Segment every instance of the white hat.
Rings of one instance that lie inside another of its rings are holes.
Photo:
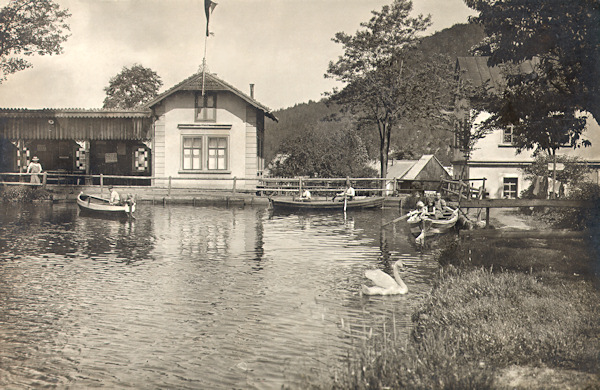
[[[418,201],[416,205],[418,207],[423,207],[425,206],[423,202],[422,201]]]
[[[32,159],[33,162],[35,162],[39,161],[39,158],[36,156],[35,155]]]

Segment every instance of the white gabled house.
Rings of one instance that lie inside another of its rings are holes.
[[[271,120],[277,120],[269,109],[253,98],[253,85],[250,85],[250,95],[246,94],[212,74],[200,72],[189,77],[148,102],[145,107],[152,111],[154,122],[152,130],[153,171],[159,185],[169,178],[176,182],[177,187],[193,188],[224,189],[231,188],[233,178],[239,179],[237,188],[253,188],[264,169],[264,129],[265,117]]]
[[[524,151],[518,154],[513,142],[511,128],[495,130],[477,142],[468,162],[465,163],[464,155],[457,150],[453,163],[454,178],[458,178],[464,170],[466,175],[462,178],[486,178],[485,186],[490,198],[513,198],[518,197],[521,191],[527,189],[531,183],[524,178],[522,168],[533,163],[534,159],[531,151]],[[588,164],[594,171],[592,178],[596,183],[600,183],[600,125],[589,115],[587,128],[581,136],[591,142],[593,146],[577,148],[560,148],[556,154],[572,157],[577,157]],[[498,69],[488,67],[486,57],[459,57],[457,61],[457,69],[463,77],[468,78],[474,85],[478,86],[488,82],[492,87],[501,82],[501,75]],[[486,120],[487,113],[481,113],[475,122]],[[527,72],[529,64],[525,63],[521,65],[522,71]]]

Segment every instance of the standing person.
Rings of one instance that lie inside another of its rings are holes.
[[[113,205],[119,205],[121,201],[119,193],[114,188],[112,185],[108,187],[108,188],[110,196],[110,204]]]
[[[30,180],[30,182],[35,184],[39,184],[41,183],[39,175],[42,171],[42,167],[37,156],[34,156],[31,161],[27,168],[27,173],[31,173]]]

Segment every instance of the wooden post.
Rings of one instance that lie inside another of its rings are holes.
[[[42,188],[46,189],[47,179],[47,172],[43,172],[42,175]]]
[[[301,197],[303,192],[303,179],[301,176],[299,179],[299,189],[298,196]]]
[[[100,175],[100,190],[101,196],[102,196],[104,184],[104,180],[102,172]]]
[[[237,178],[235,177],[233,177],[233,184],[232,193],[234,193],[235,195],[236,191],[236,186]]]
[[[490,209],[488,206],[486,209],[486,226],[484,227],[489,228],[490,224]]]
[[[171,194],[171,190],[172,178],[173,177],[169,176],[168,183],[168,195],[170,198]]]

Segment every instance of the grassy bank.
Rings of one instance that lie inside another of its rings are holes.
[[[600,389],[597,375],[600,371],[600,293],[597,287],[598,258],[584,241],[513,240],[509,241],[489,240],[463,243],[448,237],[438,257],[441,264],[440,275],[430,295],[413,316],[413,332],[409,342],[396,340],[392,334],[375,337],[348,357],[345,369],[337,373],[326,387],[338,389],[442,389],[565,388]],[[520,379],[506,373],[517,373]]]
[[[4,186],[0,188],[0,201],[5,202],[27,202],[47,200],[52,200],[52,193],[47,190],[40,187],[36,187],[23,185],[16,185],[14,186]]]

